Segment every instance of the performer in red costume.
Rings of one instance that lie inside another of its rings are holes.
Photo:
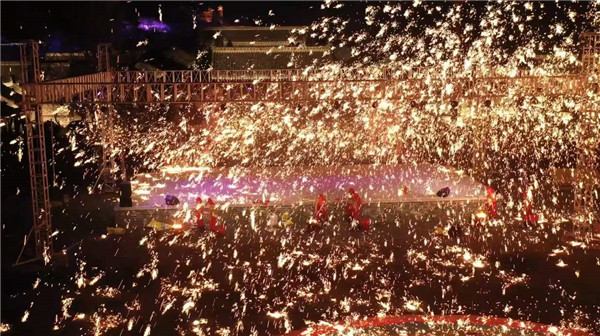
[[[209,213],[208,212],[209,217],[213,217],[215,214],[215,205],[214,201],[210,198],[209,197],[206,203],[206,206]]]
[[[533,212],[533,203],[528,194],[527,190],[525,190],[523,194],[524,198],[524,202],[522,212],[522,217],[525,224],[530,225],[536,225],[538,224],[539,216]]]
[[[487,191],[487,202],[486,206],[487,210],[487,213],[490,218],[496,218],[498,214],[497,211],[497,203],[496,194],[494,190],[490,187],[488,186],[486,187]]]
[[[369,218],[361,218],[359,221],[359,226],[360,230],[364,231],[368,231],[370,229],[371,221]]]
[[[315,203],[315,209],[314,218],[318,224],[321,224],[328,221],[328,214],[326,205],[326,198],[324,194],[320,194],[317,199]]]
[[[371,224],[371,220],[367,218],[361,218],[360,211],[361,211],[362,201],[358,193],[353,188],[349,188],[346,206],[346,214],[356,228],[365,231],[369,230]]]
[[[204,218],[203,214],[204,210],[204,207],[202,203],[202,199],[199,197],[197,197],[196,200],[195,212],[196,220],[196,225],[199,229],[203,230],[205,229],[204,224]]]
[[[214,202],[210,197],[207,202],[207,206],[209,210],[210,221],[209,222],[209,227],[210,231],[218,234],[223,235],[225,234],[225,226],[217,223],[217,217],[216,217],[214,209],[215,209],[215,204]]]
[[[353,199],[354,189],[352,188],[350,188],[346,196],[346,200],[345,211],[346,217],[351,220],[352,219],[353,211]]]
[[[353,188],[349,188],[346,203],[346,216],[351,220],[359,220],[360,214],[360,208],[362,204],[360,197],[357,192]]]
[[[220,235],[224,235],[226,230],[224,225],[218,224],[217,222],[217,218],[216,216],[212,216],[210,220],[210,225],[209,223],[210,231]]]
[[[362,200],[357,192],[354,191],[353,200],[354,198],[354,205],[357,211],[360,211],[362,204]]]

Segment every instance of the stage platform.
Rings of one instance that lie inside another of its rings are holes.
[[[374,211],[392,210],[399,207],[406,208],[408,204],[423,208],[439,208],[458,203],[462,205],[479,205],[486,200],[486,187],[472,178],[450,167],[425,164],[386,165],[364,165],[325,167],[304,167],[226,168],[168,168],[156,173],[137,175],[132,181],[133,207],[115,208],[115,221],[117,226],[140,225],[153,219],[170,222],[175,218],[182,219],[190,218],[188,209],[194,207],[196,198],[200,197],[205,201],[210,197],[216,202],[218,213],[223,214],[233,212],[246,214],[245,210],[271,208],[282,212],[291,210],[308,217],[312,211],[314,202],[320,193],[325,194],[331,207],[342,206],[347,189],[352,187],[359,193],[363,201],[363,211],[368,214]],[[165,206],[165,195],[175,195],[181,202],[176,206]],[[445,187],[450,187],[449,197],[437,197],[436,192]]]

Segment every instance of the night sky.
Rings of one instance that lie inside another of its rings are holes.
[[[170,28],[168,34],[175,44],[179,40],[189,41],[193,33],[192,15],[196,12],[199,19],[202,10],[211,7],[215,9],[221,3],[181,2],[90,2],[2,2],[2,42],[15,42],[23,39],[32,38],[46,42],[50,51],[69,51],[94,49],[96,44],[102,42],[122,43],[129,39],[137,41],[144,38],[144,33],[137,28],[140,18],[159,19],[159,4],[163,14],[163,20]],[[254,24],[255,19],[263,20],[262,25],[270,24],[293,25],[306,25],[317,19],[322,13],[319,2],[264,2],[258,4],[254,2],[224,2],[225,24],[233,24],[236,19],[240,20],[238,24]],[[364,7],[364,4],[356,4],[352,7]],[[271,9],[275,15],[268,16]]]
[[[32,38],[43,42],[42,51],[63,51],[94,50],[97,43],[110,42],[121,48],[128,48],[147,37],[152,42],[152,36],[161,35],[161,39],[165,38],[174,46],[193,51],[195,44],[192,15],[196,14],[199,19],[203,10],[209,7],[215,8],[221,3],[224,7],[225,24],[233,24],[238,18],[238,24],[267,26],[272,24],[285,25],[308,25],[322,17],[334,15],[351,18],[349,27],[364,28],[364,15],[366,6],[376,4],[378,2],[345,2],[342,9],[321,10],[321,2],[282,2],[278,1],[264,2],[245,1],[231,2],[128,2],[102,1],[68,2],[9,2],[3,1],[1,5],[2,24],[1,37],[3,43]],[[568,7],[578,13],[582,21],[586,21],[587,2],[574,3],[570,2],[543,2],[544,8],[540,13],[541,21],[549,25],[553,22],[568,22],[563,9]],[[168,33],[148,33],[138,28],[139,20],[143,18],[159,20],[159,6],[161,7],[163,22],[169,26]],[[439,2],[439,6],[452,6],[462,2]],[[469,4],[482,8],[487,4],[482,2]],[[271,10],[273,15],[268,15]]]

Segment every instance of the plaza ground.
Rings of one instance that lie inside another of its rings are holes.
[[[434,235],[434,227],[439,224],[441,211],[435,207],[404,205],[398,212],[376,215],[370,232],[355,232],[341,215],[342,208],[332,209],[332,224],[316,231],[307,231],[306,218],[297,218],[292,226],[270,233],[265,230],[269,210],[257,211],[253,225],[248,213],[230,213],[226,219],[227,233],[223,238],[195,230],[184,232],[154,232],[141,228],[120,236],[102,236],[112,220],[114,200],[107,196],[84,196],[75,199],[65,210],[54,209],[54,222],[59,231],[58,246],[67,246],[73,242],[80,242],[49,270],[33,266],[10,268],[10,255],[20,240],[16,238],[3,240],[2,322],[11,326],[7,335],[75,335],[99,333],[105,335],[140,335],[149,330],[151,335],[239,334],[275,335],[306,327],[308,321],[338,321],[351,316],[370,317],[379,315],[428,314],[469,314],[498,316],[568,327],[586,327],[590,333],[599,333],[600,293],[597,280],[600,276],[600,251],[573,245],[561,239],[560,225],[551,220],[542,227],[528,228],[511,219],[484,226],[463,224],[465,234],[459,239]]]

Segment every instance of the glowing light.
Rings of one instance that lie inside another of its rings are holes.
[[[419,301],[413,300],[409,300],[411,301],[407,301],[404,305],[404,309],[405,308],[410,311],[417,311],[420,307],[421,303]]]
[[[485,211],[481,210],[479,211],[477,211],[475,215],[476,219],[480,221],[483,220],[485,220],[487,217],[487,213]]]
[[[267,316],[277,319],[279,319],[287,316],[287,313],[285,312],[281,312],[278,311],[274,312],[269,312],[268,311]]]
[[[167,32],[171,30],[171,29],[166,23],[152,19],[148,18],[140,18],[138,28],[139,28],[145,31]]]

